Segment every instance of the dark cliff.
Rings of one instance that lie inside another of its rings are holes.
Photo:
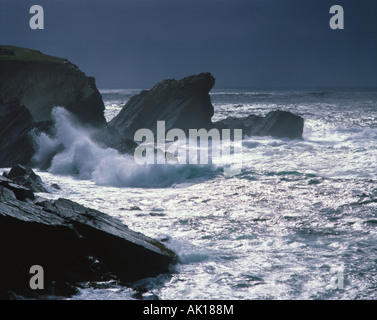
[[[17,164],[25,164],[29,162],[34,152],[32,139],[29,133],[35,126],[35,124],[29,110],[20,104],[18,100],[14,99],[5,104],[0,104],[0,167],[10,167]]]
[[[27,107],[35,121],[46,121],[51,120],[50,114],[53,107],[58,106],[62,106],[73,113],[82,123],[97,126],[106,126],[106,121],[104,115],[104,106],[101,95],[96,87],[94,78],[88,77],[73,64],[67,60],[47,55],[35,50],[10,46],[0,46],[0,101],[7,104],[12,98],[17,98],[21,104]]]

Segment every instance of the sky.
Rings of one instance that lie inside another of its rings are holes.
[[[105,0],[0,0],[0,44],[20,46],[39,50],[44,53],[68,59],[88,75],[96,78],[97,88],[149,88],[161,80],[173,78],[177,79],[202,72],[211,72],[216,79],[216,88],[321,87],[377,87],[377,0],[371,0]],[[32,30],[28,24],[33,15],[29,13],[30,7],[37,4],[44,8],[44,30]],[[332,5],[341,5],[344,10],[344,30],[331,30],[329,23],[332,16],[329,11]]]

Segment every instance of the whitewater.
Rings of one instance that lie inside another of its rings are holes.
[[[136,165],[131,155],[121,155],[115,150],[101,147],[91,139],[91,132],[78,126],[64,108],[55,108],[53,116],[57,135],[53,138],[43,134],[34,137],[39,149],[34,160],[38,162],[52,156],[51,165],[47,171],[35,170],[47,185],[58,184],[61,190],[50,188],[51,193],[40,193],[44,198],[55,199],[64,197],[118,218],[132,229],[159,240],[178,254],[180,263],[172,267],[171,273],[125,285],[110,283],[83,284],[74,299],[352,299],[377,299],[377,92],[366,89],[324,89],[277,90],[212,90],[211,97],[215,109],[214,122],[230,116],[241,117],[251,114],[264,115],[273,110],[286,110],[301,116],[305,119],[303,139],[285,139],[269,137],[245,137],[242,143],[242,171],[232,176],[225,175],[222,165]],[[100,90],[106,106],[105,114],[107,121],[111,120],[128,100],[141,90]],[[57,146],[63,146],[55,156]]]

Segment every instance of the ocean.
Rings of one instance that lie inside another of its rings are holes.
[[[71,147],[56,156],[49,171],[35,170],[48,185],[57,183],[62,190],[51,189],[51,193],[39,195],[52,199],[64,197],[118,218],[132,229],[159,240],[178,254],[180,263],[172,267],[171,273],[143,280],[124,286],[111,282],[107,283],[85,284],[72,299],[221,299],[377,299],[377,91],[365,89],[334,89],[324,88],[288,90],[215,89],[210,92],[215,111],[213,122],[230,116],[241,117],[251,114],[264,115],[273,110],[287,110],[305,119],[303,140],[266,137],[246,137],[242,144],[242,170],[233,176],[225,175],[222,165],[157,165],[141,166],[134,163],[131,156],[119,155],[115,150],[105,149],[90,140],[89,134],[71,123],[64,109],[57,109],[54,115],[59,134],[55,140],[45,136],[36,137],[40,147],[37,157],[43,158],[53,146],[60,142]],[[129,99],[140,91],[135,89],[114,90],[100,90],[106,106],[105,115],[109,122]]]

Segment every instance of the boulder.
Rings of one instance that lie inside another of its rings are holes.
[[[271,111],[264,117],[254,115],[250,115],[247,117],[239,118],[229,117],[223,120],[214,123],[214,126],[219,129],[242,129],[243,136],[271,136],[283,138],[300,139],[302,138],[304,123],[304,119],[301,117],[290,112],[278,110],[276,111]]]
[[[277,137],[285,137],[293,139],[301,139],[302,137],[304,125],[304,120],[302,117],[286,111],[276,110],[278,111],[271,111],[263,118],[261,126],[261,130],[259,131],[259,135],[267,135]],[[254,133],[250,133],[251,136]]]
[[[48,192],[43,183],[42,180],[31,168],[23,166],[18,164],[19,165],[13,166],[9,172],[10,173],[4,173],[3,175],[8,178],[21,185],[29,189],[34,192]]]
[[[6,103],[15,98],[19,99],[20,103],[26,106],[30,112],[34,121],[47,121],[51,120],[51,109],[56,106],[62,106],[73,113],[81,122],[95,126],[106,126],[106,121],[104,115],[104,106],[101,95],[96,87],[94,78],[88,77],[73,64],[64,59],[43,54],[40,51],[11,46],[0,46],[0,100]]]
[[[117,129],[123,138],[134,139],[134,135],[137,130],[143,128],[150,129],[156,136],[157,128],[157,120],[165,121],[165,131],[175,128],[179,128],[186,132],[190,129],[210,128],[214,109],[211,103],[209,92],[215,83],[214,77],[209,73],[202,73],[200,74],[187,77],[180,80],[165,80],[157,84],[150,90],[145,90],[130,99],[122,109],[118,115],[109,122],[109,125]]]
[[[176,255],[161,243],[144,235],[131,230],[119,220],[66,199],[59,199],[55,201],[37,198],[33,201],[29,198],[17,196],[18,191],[26,188],[16,184],[7,178],[0,176],[0,241],[2,262],[0,266],[0,297],[14,297],[14,294],[26,297],[37,297],[41,295],[55,295],[69,296],[75,293],[75,285],[82,282],[93,281],[106,281],[113,279],[123,282],[128,282],[169,272],[169,266],[176,261]],[[42,266],[44,273],[44,288],[34,290],[30,288],[29,282],[32,276],[29,269],[35,265]]]

